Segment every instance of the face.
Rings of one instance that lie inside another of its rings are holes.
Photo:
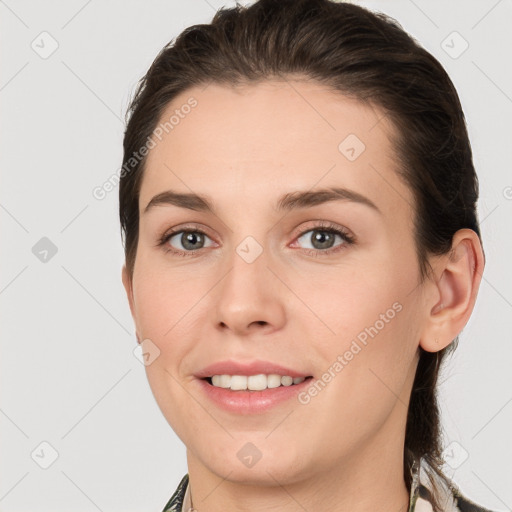
[[[184,92],[171,103],[162,117],[163,123],[178,109],[182,114],[172,128],[158,137],[148,156],[139,198],[140,230],[132,282],[124,269],[124,280],[138,336],[146,345],[152,361],[146,367],[149,383],[164,416],[186,446],[189,463],[239,482],[292,482],[362,456],[370,457],[394,444],[399,452],[403,445],[408,400],[416,366],[423,300],[413,239],[413,196],[396,174],[397,166],[389,138],[393,129],[381,112],[309,81],[265,82],[236,89],[213,84]],[[247,379],[251,387],[282,385],[261,390],[236,390],[214,386],[202,377],[219,374],[243,376],[221,378],[221,385],[243,386],[244,376],[261,374],[297,377],[292,385],[278,377]],[[198,194],[202,199],[185,198],[175,194]],[[182,107],[194,97],[194,108]]]

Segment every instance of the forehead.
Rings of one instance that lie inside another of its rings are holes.
[[[363,193],[389,214],[404,214],[412,205],[411,193],[396,173],[397,161],[390,139],[394,129],[382,110],[341,95],[316,82],[291,81],[270,81],[236,88],[212,83],[206,86],[191,88],[177,96],[166,108],[153,135],[156,144],[148,154],[139,203],[142,211],[153,196],[167,189],[211,195],[219,203],[254,199],[260,206],[264,197],[269,201],[285,192],[329,186],[342,186]]]

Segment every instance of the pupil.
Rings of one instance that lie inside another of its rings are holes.
[[[194,233],[188,232],[190,233],[184,233],[182,236],[182,243],[183,247],[194,250],[197,247],[194,247],[194,243],[197,243],[198,239],[200,242],[203,236],[199,233]],[[190,244],[191,246],[188,245]]]
[[[324,231],[317,231],[312,235],[313,239],[313,245],[317,248],[329,248],[332,246],[333,238],[333,233],[331,233]],[[319,245],[314,242],[319,242],[320,247],[316,246]]]

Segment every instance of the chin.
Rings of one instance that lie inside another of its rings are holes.
[[[201,456],[201,463],[221,478],[225,478],[230,481],[250,485],[265,485],[274,486],[278,484],[293,483],[307,477],[310,472],[305,465],[304,454],[292,449],[281,450],[268,446],[260,450],[250,441],[235,441],[231,444],[237,448],[223,446],[216,453],[209,450]],[[313,469],[313,461],[309,466]]]

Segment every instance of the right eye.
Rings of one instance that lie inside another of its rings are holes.
[[[194,254],[201,249],[207,247],[209,247],[214,244],[205,245],[206,239],[211,240],[203,231],[196,229],[192,230],[184,230],[174,231],[170,233],[166,233],[161,239],[159,245],[163,246],[166,252],[171,252],[180,255],[185,256]]]

